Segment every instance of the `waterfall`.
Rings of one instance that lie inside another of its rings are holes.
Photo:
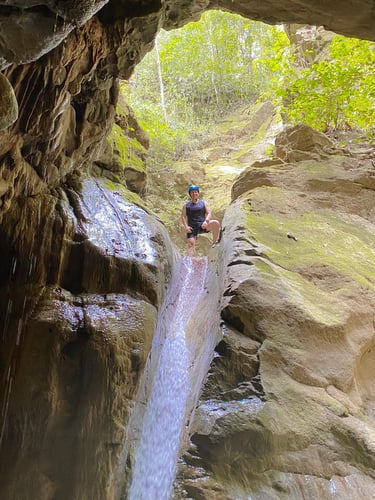
[[[141,425],[139,441],[135,447],[132,481],[128,493],[128,500],[168,500],[171,496],[183,431],[186,426],[189,413],[196,401],[200,387],[210,361],[217,334],[214,320],[209,327],[210,305],[206,304],[208,292],[205,287],[208,265],[207,258],[193,259],[187,257],[182,260],[178,274],[173,277],[163,309],[160,313],[149,363],[149,372],[153,373],[153,380],[150,388],[143,389],[148,395],[146,408]]]

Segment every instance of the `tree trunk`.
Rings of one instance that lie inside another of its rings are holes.
[[[166,110],[165,101],[164,89],[162,76],[160,59],[158,46],[157,39],[156,37],[155,42],[155,48],[157,67],[159,85],[160,91],[161,105],[163,113],[164,120],[167,124],[168,122],[168,118]]]

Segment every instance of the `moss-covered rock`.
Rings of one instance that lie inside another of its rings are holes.
[[[204,492],[204,478],[225,488],[227,498],[281,499],[332,498],[332,487],[340,499],[350,498],[349,491],[364,498],[370,496],[375,484],[373,472],[374,430],[374,355],[373,304],[375,300],[375,264],[373,208],[375,204],[375,190],[370,187],[374,169],[370,159],[339,154],[333,150],[323,158],[287,163],[276,161],[258,162],[240,174],[232,190],[233,200],[223,219],[224,233],[219,255],[226,270],[222,315],[228,331],[219,345],[194,423],[191,454],[201,470],[200,481]],[[254,349],[244,354],[246,341],[251,342]],[[239,355],[244,360],[242,375],[238,367]],[[233,335],[243,338],[243,342],[230,340]],[[192,468],[192,457],[186,459]]]
[[[130,190],[137,193],[141,193],[144,191],[146,182],[145,157],[146,151],[143,145],[139,143],[135,137],[129,137],[119,125],[114,124],[111,132],[107,139],[110,147],[111,155],[109,164],[107,164],[108,170],[112,173],[111,177],[119,182],[124,182]]]

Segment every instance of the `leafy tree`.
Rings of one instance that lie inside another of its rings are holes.
[[[158,52],[154,51],[148,54],[137,68],[126,90],[127,95],[141,125],[150,135],[153,152],[166,160],[173,153],[186,148],[193,136],[197,137],[215,122],[218,116],[239,103],[255,99],[263,89],[269,87],[276,73],[275,68],[283,65],[275,60],[283,55],[283,50],[288,43],[287,37],[280,28],[245,19],[240,16],[219,11],[210,11],[201,16],[201,21],[190,23],[181,29],[168,32],[162,31],[157,39]],[[264,64],[257,63],[262,60],[268,62]]]
[[[330,44],[329,57],[304,68],[297,64],[298,50],[294,51],[283,28],[248,20],[237,15],[215,11],[209,11],[202,15],[200,21],[191,23],[178,30],[160,33],[157,40],[158,52],[151,51],[137,67],[125,91],[141,126],[149,133],[151,141],[151,157],[157,157],[159,163],[166,163],[188,148],[194,148],[194,142],[209,129],[219,116],[237,105],[250,100],[273,100],[288,123],[304,122],[320,130],[342,127],[358,127],[367,131],[374,127],[375,109],[375,85],[374,80],[375,58],[375,43],[335,36]],[[310,61],[317,60],[311,56]]]
[[[280,29],[245,19],[237,15],[213,11],[205,13],[199,22],[191,23],[176,32],[169,34],[162,40],[160,53],[166,92],[177,116],[183,119],[186,108],[181,106],[191,105],[194,116],[207,120],[218,115],[234,104],[253,98],[259,94],[261,88],[265,86],[274,69],[269,66],[256,67],[256,61],[261,58],[266,58],[272,51],[275,43],[280,43],[281,36],[286,44],[287,38]]]
[[[330,128],[359,128],[363,130],[369,130],[374,127],[375,119],[375,44],[372,42],[335,36],[331,42],[330,47],[329,59],[313,64],[310,68],[298,71],[290,68],[290,72],[284,75],[284,84],[274,91],[282,99],[282,110],[290,123],[304,122],[320,130],[326,130]]]

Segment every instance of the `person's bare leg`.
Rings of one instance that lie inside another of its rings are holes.
[[[187,239],[187,256],[192,257],[194,256],[195,248],[195,246],[196,238],[192,237]]]
[[[215,220],[211,220],[207,225],[207,226],[206,230],[211,231],[212,231],[212,236],[213,240],[212,241],[213,244],[217,242],[219,236],[220,230],[220,225],[219,221]]]

